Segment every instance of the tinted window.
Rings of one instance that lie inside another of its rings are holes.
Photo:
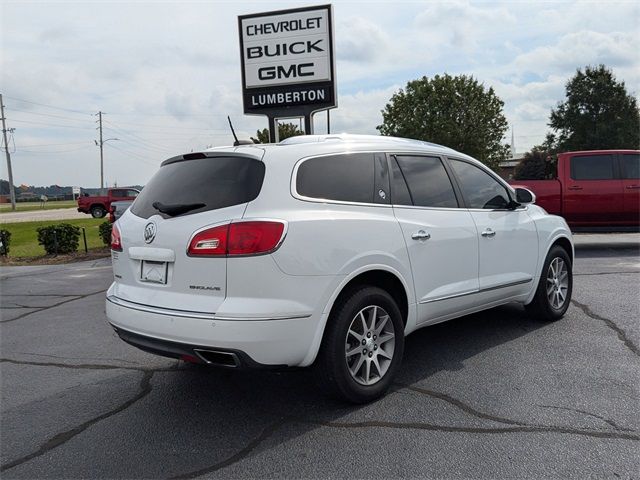
[[[111,192],[111,196],[115,198],[122,198],[126,196],[126,191],[124,190],[112,190]]]
[[[392,176],[391,180],[392,196],[392,203],[399,205],[413,205],[413,203],[408,188],[402,173],[398,165],[395,157],[391,157],[391,170]]]
[[[374,154],[363,154],[357,153],[314,158],[304,161],[298,168],[296,183],[297,192],[301,195],[314,198],[364,203],[374,203]]]
[[[255,159],[240,157],[212,157],[174,162],[162,166],[136,198],[131,208],[132,213],[144,219],[159,213],[153,206],[154,201],[166,205],[188,205],[201,203],[206,205],[183,214],[190,214],[222,208],[248,202],[256,198],[260,191],[264,177],[265,167],[263,163]]]
[[[433,207],[445,207],[454,208],[458,206],[454,191],[449,178],[440,159],[436,157],[410,156],[398,156],[397,160],[408,185],[409,189],[414,205],[418,206]]]
[[[624,179],[640,179],[640,154],[622,154],[624,169]]]
[[[137,197],[137,196],[139,192],[135,190],[128,190],[126,196],[129,197]]]
[[[587,180],[610,179],[614,179],[614,161],[612,155],[590,155],[588,156],[576,156],[571,158],[570,162],[571,178],[575,180]]]
[[[468,208],[491,209],[506,209],[510,202],[506,188],[490,175],[476,166],[466,162],[455,160],[451,160],[452,167],[459,181],[461,189],[467,204]]]

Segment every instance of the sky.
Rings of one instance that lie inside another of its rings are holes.
[[[105,178],[107,185],[144,185],[165,158],[211,146],[230,145],[233,140],[225,117],[229,115],[239,136],[247,138],[268,125],[265,117],[243,115],[237,15],[322,4],[296,1],[165,1],[161,2],[25,1],[0,0],[0,91],[3,95],[8,128],[14,129],[9,140],[15,184],[100,186],[100,161],[95,113],[104,112],[104,140],[104,154]],[[462,0],[438,1],[338,1],[333,1],[338,107],[331,111],[331,132],[377,134],[376,126],[382,122],[381,111],[393,94],[412,80],[444,73],[472,75],[504,100],[504,113],[514,133],[516,151],[522,152],[543,141],[551,109],[564,99],[566,83],[580,67],[603,64],[612,69],[617,79],[625,82],[629,92],[638,98],[640,91],[640,1],[473,2]],[[315,133],[326,133],[326,113],[316,114]],[[1,158],[0,178],[7,178],[6,161]],[[511,131],[504,142],[511,143]]]

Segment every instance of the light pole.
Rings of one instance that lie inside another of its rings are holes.
[[[107,141],[114,140],[120,140],[117,138],[111,138],[104,140],[102,138],[102,131],[100,131],[100,141],[98,141],[94,140],[95,144],[100,147],[100,189],[102,190],[104,187],[104,172],[103,151],[103,146]]]

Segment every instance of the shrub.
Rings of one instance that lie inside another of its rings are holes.
[[[60,224],[37,228],[38,238],[38,243],[43,246],[47,254],[63,254],[75,252],[78,248],[80,232],[80,228],[70,224],[61,223]]]
[[[1,229],[0,230],[0,255],[8,255],[9,251],[11,232],[7,230]]]
[[[111,240],[112,224],[108,221],[106,221],[99,225],[99,235],[106,246],[110,246],[111,242]]]

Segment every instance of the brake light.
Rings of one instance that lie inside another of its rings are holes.
[[[189,245],[188,254],[194,256],[234,256],[257,255],[273,251],[278,245],[284,232],[285,224],[277,221],[247,221],[227,224],[198,232],[192,239]]]
[[[111,236],[111,250],[117,251],[121,251],[123,250],[122,245],[121,235],[118,228],[115,223],[112,225]]]

